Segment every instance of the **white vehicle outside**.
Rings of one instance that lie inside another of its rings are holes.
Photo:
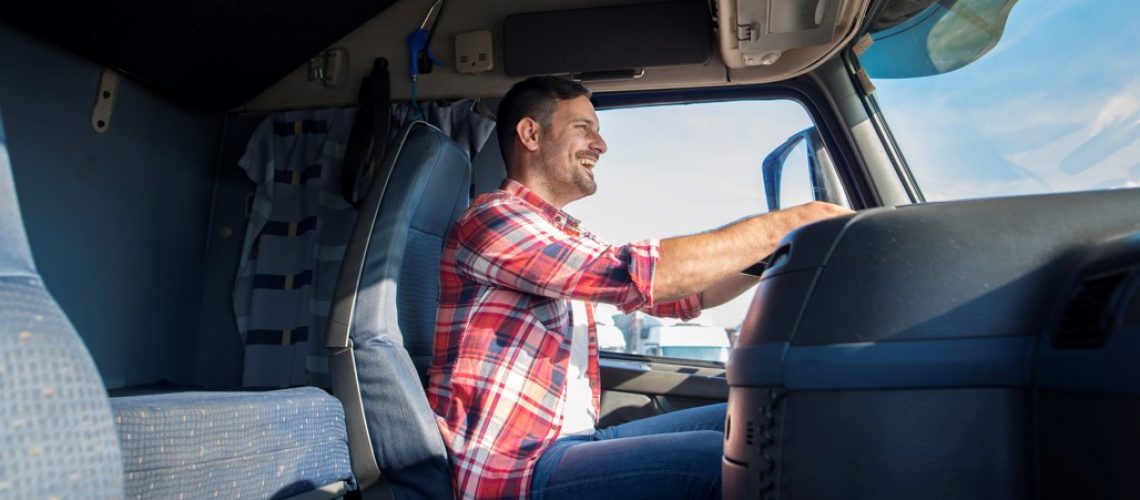
[[[725,329],[717,326],[711,326],[682,323],[671,326],[654,326],[649,328],[642,352],[640,354],[708,361],[727,362],[730,345]]]
[[[602,304],[598,306],[595,315],[598,349],[603,350],[621,352],[625,352],[627,345],[626,339],[621,329],[615,326],[613,318],[608,309],[617,310],[612,306]]]

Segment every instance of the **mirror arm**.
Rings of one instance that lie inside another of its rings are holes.
[[[813,127],[793,135],[766,156],[762,164],[762,170],[765,193],[769,212],[780,210],[779,195],[783,168],[788,155],[806,136],[806,132],[815,129]]]
[[[821,147],[821,139],[816,129],[813,127],[802,132],[805,136],[807,149],[807,158],[809,170],[810,182],[812,189],[813,200],[818,201],[830,201],[830,187],[826,182],[827,176],[822,170],[823,166],[818,154]]]

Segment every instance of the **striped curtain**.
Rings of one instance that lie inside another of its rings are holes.
[[[325,332],[339,268],[357,213],[340,194],[341,165],[356,108],[343,108],[276,113],[267,117],[254,132],[239,165],[256,185],[238,273],[233,290],[233,305],[245,351],[243,387],[286,387],[306,385],[330,388]],[[465,147],[473,158],[493,133],[495,123],[488,110],[475,100],[424,103],[425,119]],[[392,135],[412,118],[411,107],[403,103],[392,104]]]
[[[234,309],[245,347],[244,387],[329,386],[327,358],[324,342],[330,304],[343,254],[357,214],[339,193],[341,165],[355,109],[328,109],[271,114],[255,131],[239,164],[256,186],[239,269],[233,292]]]

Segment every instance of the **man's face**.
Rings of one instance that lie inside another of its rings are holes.
[[[573,99],[557,101],[550,120],[550,126],[544,128],[539,140],[539,165],[544,175],[548,189],[565,204],[594,194],[597,188],[593,170],[601,155],[606,152],[607,146],[599,132],[599,121],[592,104],[587,97],[581,96]]]

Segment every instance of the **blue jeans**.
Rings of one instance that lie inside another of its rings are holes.
[[[725,403],[706,406],[673,412],[598,430],[593,435],[567,437],[557,440],[539,459],[531,485],[531,496],[539,500],[612,498],[621,500],[678,498],[689,499],[721,499],[721,461],[724,437],[723,430],[726,408]]]

